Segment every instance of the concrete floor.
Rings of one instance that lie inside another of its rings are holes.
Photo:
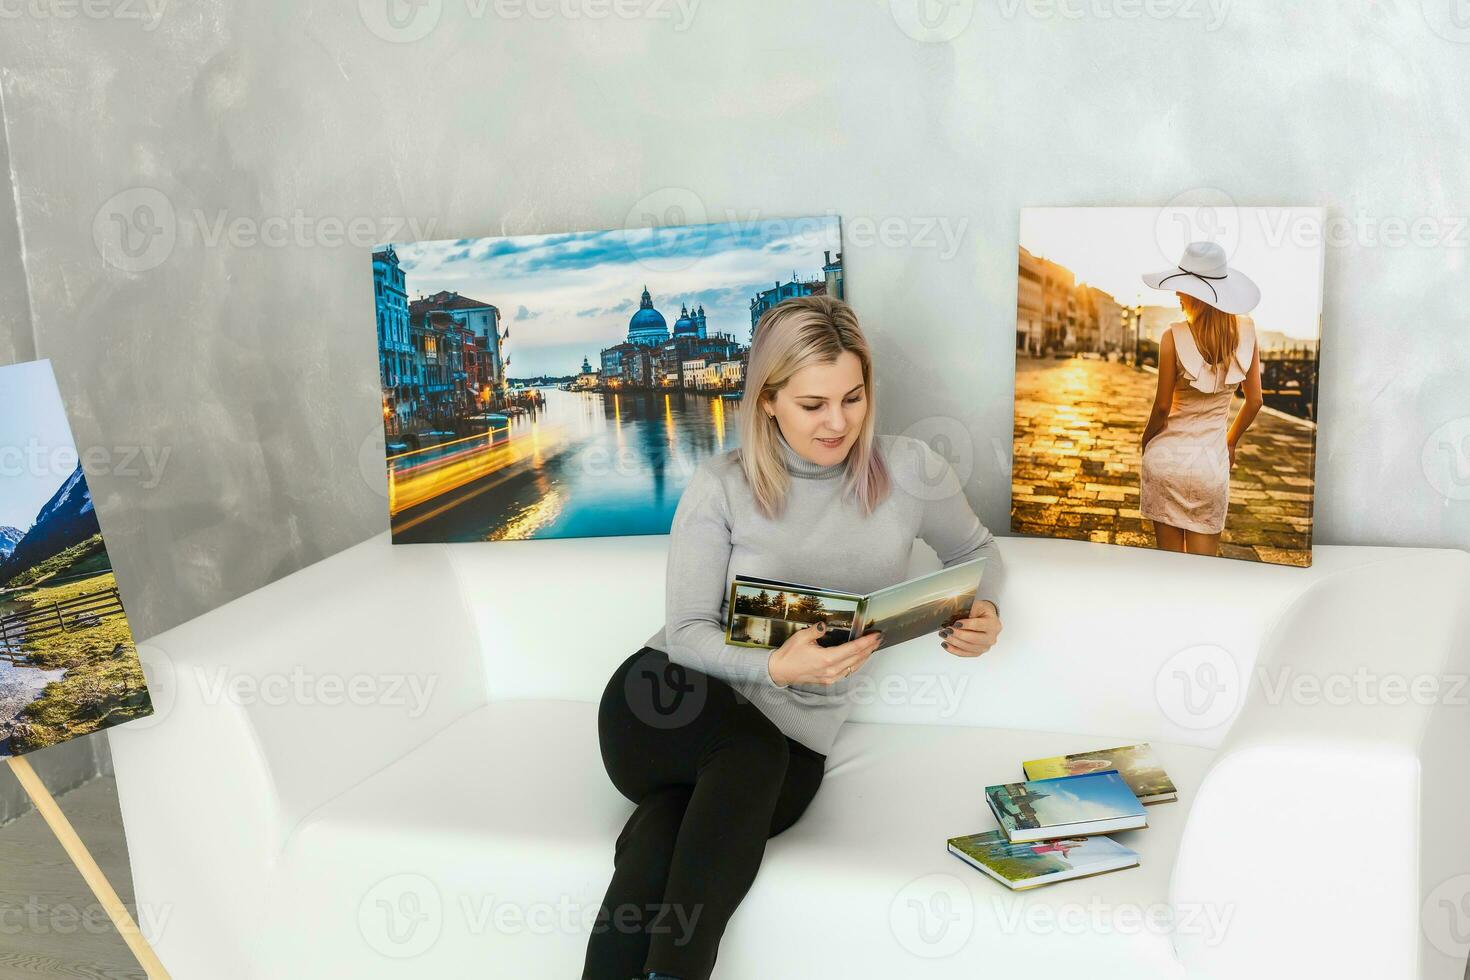
[[[54,980],[59,977],[93,980],[146,980],[146,975],[42,818],[33,810],[0,827],[0,980]],[[131,875],[114,780],[109,776],[100,776],[56,797],[59,805],[130,912],[137,918]],[[148,925],[141,926],[146,937]]]

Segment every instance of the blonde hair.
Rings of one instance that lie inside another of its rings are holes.
[[[823,295],[790,298],[769,309],[759,319],[750,351],[738,422],[740,443],[739,460],[759,510],[771,520],[783,513],[791,479],[780,448],[781,435],[775,418],[762,409],[762,401],[772,400],[797,372],[810,365],[835,363],[843,351],[851,351],[860,360],[867,408],[857,437],[847,456],[843,491],[846,499],[856,501],[867,516],[885,499],[891,486],[888,470],[874,442],[876,413],[873,400],[871,351],[852,308],[841,300]]]
[[[1185,293],[1179,293],[1180,304],[1191,326],[1196,345],[1206,364],[1216,366],[1226,363],[1234,353],[1239,343],[1240,330],[1237,316],[1217,309],[1204,301]]]

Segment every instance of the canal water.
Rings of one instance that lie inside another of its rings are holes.
[[[489,475],[445,491],[393,519],[395,542],[468,541],[666,533],[683,490],[702,461],[736,447],[738,399],[694,392],[568,392],[544,386],[545,407],[512,419],[508,440],[494,448],[497,469]]]

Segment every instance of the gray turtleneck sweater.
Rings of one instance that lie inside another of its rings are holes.
[[[824,467],[803,458],[781,438],[780,445],[791,478],[785,513],[773,522],[759,513],[734,449],[707,459],[698,467],[681,498],[672,521],[666,576],[666,623],[645,645],[666,653],[671,660],[725,681],[754,704],[784,733],[819,753],[827,754],[850,710],[849,693],[865,674],[884,673],[882,646],[851,676],[831,685],[807,684],[776,685],[769,672],[770,650],[725,644],[729,584],[735,573],[863,594],[904,581],[915,537],[925,539],[946,567],[986,555],[978,596],[998,604],[1004,574],[997,541],[972,510],[949,463],[923,441],[907,436],[878,435],[875,441],[892,475],[890,495],[866,518],[857,504],[842,499],[844,461]],[[940,648],[937,635],[933,641],[935,657],[952,656]]]

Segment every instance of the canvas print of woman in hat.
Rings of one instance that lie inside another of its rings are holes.
[[[1021,211],[1018,246],[1011,532],[1174,552],[1185,567],[1201,556],[1310,566],[1325,238],[1323,209],[1307,207],[1241,207],[1220,205],[1030,208]]]
[[[1240,270],[1228,267],[1224,250],[1217,242],[1190,243],[1176,268],[1142,276],[1145,286],[1174,290],[1186,317],[1171,324],[1160,338],[1157,386],[1153,406],[1142,437],[1140,515],[1153,522],[1158,549],[1216,556],[1228,511],[1231,472],[1238,445],[1263,405],[1260,361],[1253,324],[1243,317],[1260,302],[1260,288]],[[1243,385],[1244,402],[1230,419],[1236,389]]]

